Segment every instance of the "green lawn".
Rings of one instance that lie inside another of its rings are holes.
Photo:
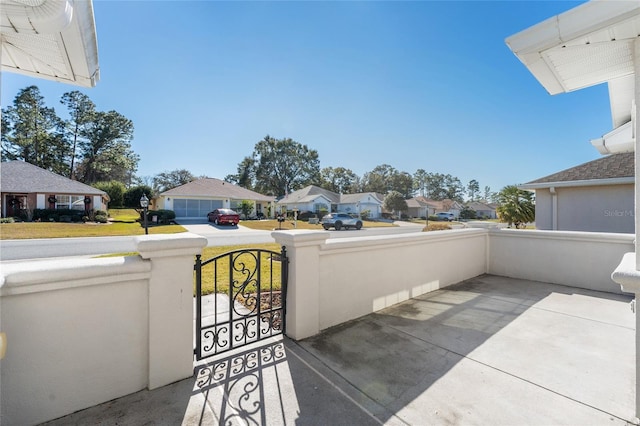
[[[140,215],[133,209],[113,209],[109,211],[111,221],[105,224],[97,223],[71,223],[49,222],[21,222],[0,224],[0,240],[15,239],[57,238],[74,237],[124,236],[137,235],[144,235],[144,228],[136,220]],[[149,226],[149,234],[173,234],[187,231],[180,225],[165,225],[163,226]]]
[[[202,294],[209,294],[213,292],[214,288],[214,274],[217,278],[218,292],[228,294],[230,283],[229,258],[224,256],[218,263],[217,271],[214,271],[214,264],[211,263],[202,267]],[[281,249],[280,245],[276,243],[259,243],[246,246],[228,246],[208,247],[204,248],[201,258],[203,262],[210,259],[231,251],[245,249],[259,249],[272,251],[280,253]],[[270,270],[270,256],[263,253],[261,257],[261,272],[262,276],[261,287],[264,290],[269,290],[271,281],[274,282],[273,290],[280,290],[280,276],[281,270],[279,261],[273,261],[273,271]],[[251,256],[247,254],[242,254],[234,263],[237,268],[240,264],[251,272],[255,269],[255,259]],[[231,276],[233,280],[237,280],[242,283],[246,278],[238,269],[233,270]],[[247,292],[256,292],[256,288],[248,288]],[[195,271],[194,273],[194,295],[195,293]]]

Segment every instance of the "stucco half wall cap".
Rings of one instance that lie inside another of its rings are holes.
[[[271,234],[274,239],[280,244],[285,245],[299,246],[310,245],[318,245],[323,243],[330,237],[330,232],[317,230],[284,230],[282,231],[273,231]]]
[[[183,233],[156,235],[147,235],[135,237],[134,242],[141,257],[145,259],[153,257],[158,257],[201,254],[203,248],[207,246],[207,238],[188,232]]]
[[[612,280],[621,286],[622,291],[633,293],[640,293],[640,271],[635,269],[636,256],[635,252],[629,252],[624,255],[620,263],[611,276]]]

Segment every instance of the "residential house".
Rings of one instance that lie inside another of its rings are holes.
[[[29,163],[15,160],[13,161],[0,163],[0,189],[2,204],[2,217],[12,217],[24,214],[29,218],[34,209],[74,209],[87,211],[92,210],[107,210],[109,198],[106,192],[56,174]]]
[[[156,208],[161,209],[174,210],[177,219],[185,219],[206,218],[208,213],[218,208],[229,208],[240,211],[240,204],[245,200],[253,202],[253,211],[251,217],[273,217],[274,213],[273,209],[274,197],[261,194],[215,178],[205,178],[196,180],[161,193],[155,203]]]
[[[476,218],[481,219],[497,219],[496,210],[496,204],[490,204],[478,201],[473,201],[466,203],[466,207],[472,209],[476,214]]]
[[[544,230],[555,230],[635,233],[634,210],[635,177],[634,164],[634,152],[622,152],[609,155],[553,174],[524,184],[520,188],[536,191],[536,228]]]
[[[425,218],[432,215],[435,215],[438,207],[441,207],[437,204],[433,204],[433,200],[428,200],[424,197],[420,196],[421,197],[415,197],[407,200],[408,210],[407,212],[408,216],[415,218]]]
[[[456,201],[448,199],[442,200],[432,200],[422,196],[418,196],[406,201],[409,206],[409,216],[414,217],[423,217],[428,207],[429,215],[434,215],[440,212],[452,212],[456,218],[458,218],[463,207],[462,204]],[[413,214],[415,213],[422,213],[420,214]]]
[[[380,218],[382,211],[382,207],[383,201],[380,195],[372,192],[352,194],[339,194],[314,185],[309,186],[293,192],[278,201],[277,205],[282,209],[288,211],[292,211],[296,210],[300,212],[307,211],[313,212],[317,214],[323,211],[336,211],[361,214],[367,210],[369,218]]]

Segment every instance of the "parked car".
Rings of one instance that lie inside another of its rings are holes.
[[[238,225],[240,218],[239,214],[233,210],[229,209],[216,209],[213,211],[208,213],[207,217],[209,222],[212,222],[217,225],[227,224],[234,225]]]
[[[447,221],[451,222],[451,221],[455,220],[455,216],[453,213],[447,212],[440,212],[436,214],[436,215],[439,221]]]
[[[350,228],[354,228],[358,230],[362,228],[362,221],[358,217],[354,217],[348,214],[344,213],[331,213],[324,216],[320,222],[325,230],[328,230],[333,227],[337,230],[344,228],[346,229]]]

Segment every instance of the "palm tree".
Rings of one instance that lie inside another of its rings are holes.
[[[522,227],[527,223],[535,221],[535,205],[532,193],[521,189],[514,185],[510,185],[503,188],[498,195],[499,205],[496,210],[499,218],[501,222],[507,222],[509,226],[515,225],[516,229]]]

